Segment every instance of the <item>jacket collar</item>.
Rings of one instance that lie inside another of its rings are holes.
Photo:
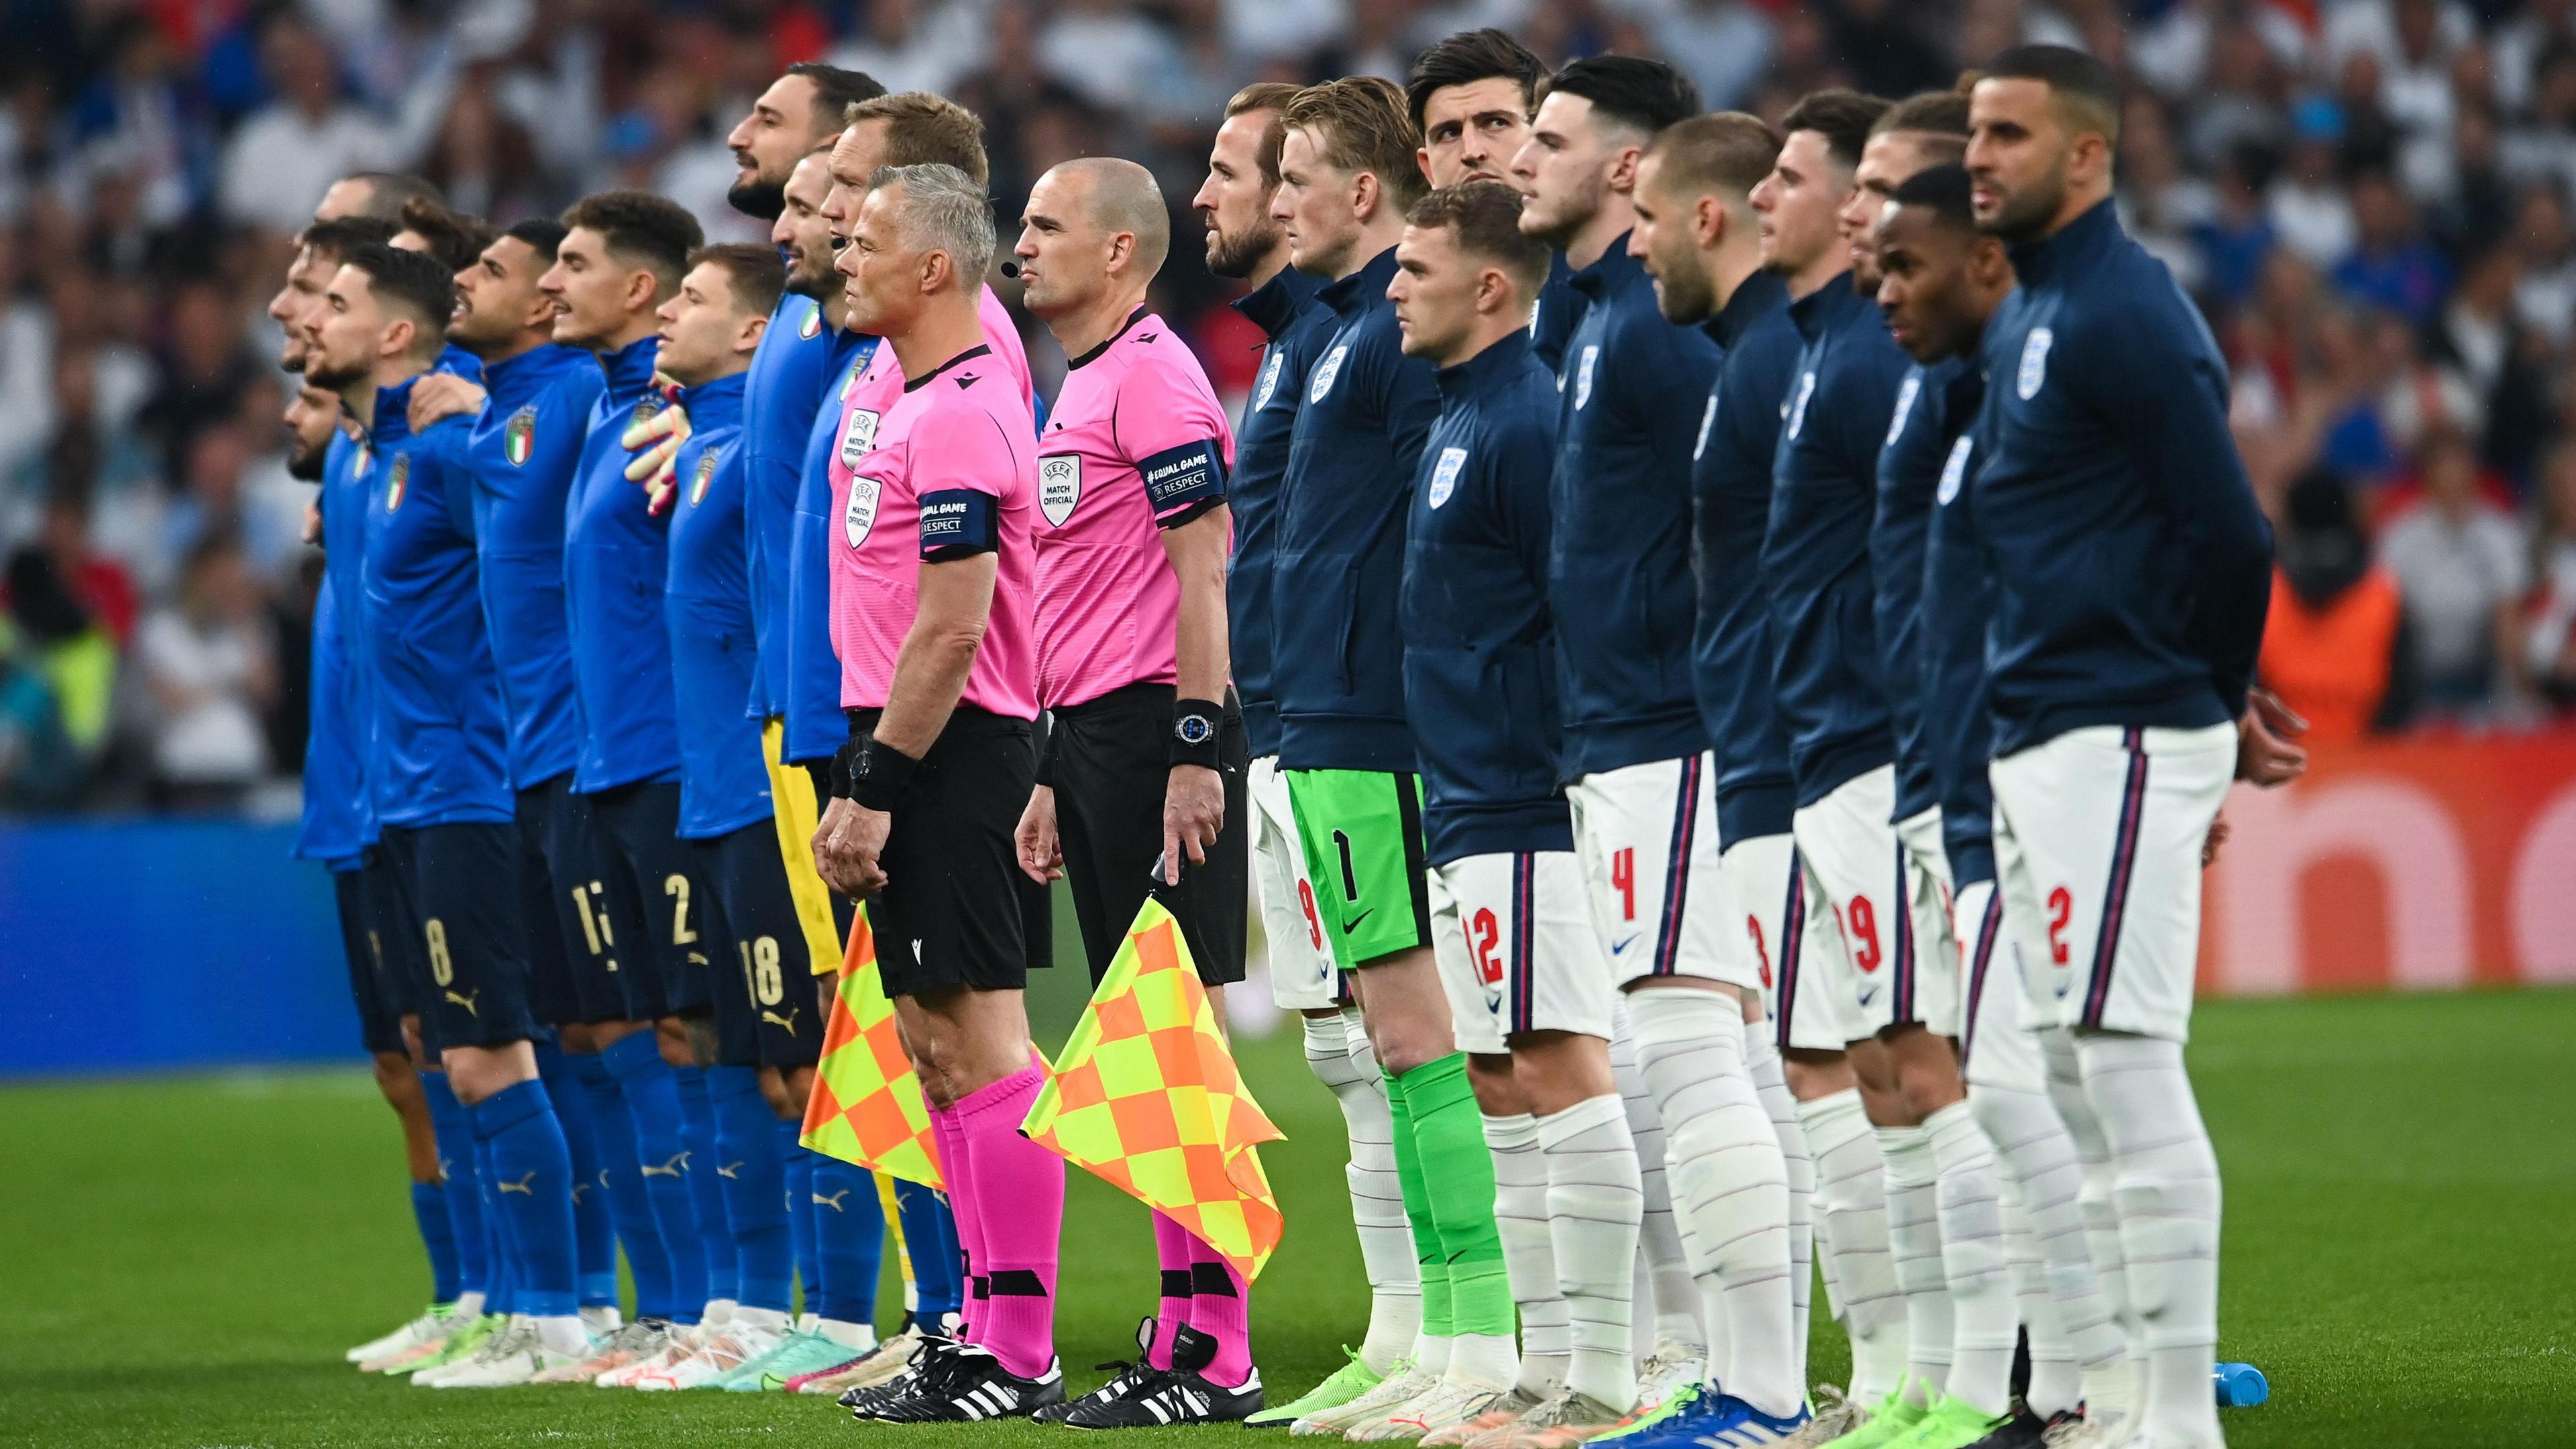
[[[2048,281],[2057,271],[2079,266],[2104,254],[2113,244],[2127,236],[2118,221],[2116,203],[2108,197],[2053,234],[2013,246],[2010,251],[2018,279],[2025,287]]]
[[[658,336],[648,335],[618,350],[598,354],[606,379],[606,394],[613,404],[631,403],[651,385],[658,346]]]
[[[1318,295],[1323,303],[1346,318],[1365,311],[1376,302],[1382,300],[1396,269],[1395,248],[1389,247],[1373,258],[1358,271],[1324,286]]]
[[[686,410],[693,432],[734,426],[740,422],[747,372],[738,372],[682,391],[678,402]]]
[[[1266,337],[1274,341],[1288,329],[1323,288],[1321,280],[1290,267],[1284,267],[1259,287],[1231,304],[1239,313],[1262,329]]]
[[[1567,282],[1575,291],[1596,300],[1609,294],[1625,282],[1643,278],[1642,263],[1627,254],[1628,232],[1622,232],[1592,264],[1571,272]]]
[[[1495,379],[1515,369],[1532,356],[1530,335],[1525,328],[1516,328],[1469,359],[1438,371],[1435,379],[1444,400],[1474,397],[1488,389]]]
[[[1762,317],[1787,305],[1786,283],[1774,273],[1757,269],[1742,281],[1727,302],[1706,324],[1709,335],[1723,347],[1730,347]]]

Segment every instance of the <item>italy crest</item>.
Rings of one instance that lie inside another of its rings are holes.
[[[514,466],[524,466],[532,454],[537,410],[531,405],[513,414],[506,425],[504,439],[505,457]]]

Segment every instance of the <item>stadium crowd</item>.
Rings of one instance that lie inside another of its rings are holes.
[[[0,803],[19,808],[254,807],[290,799],[307,712],[301,673],[320,557],[299,542],[309,488],[286,475],[275,326],[262,311],[298,227],[333,176],[374,167],[423,173],[462,207],[508,223],[606,186],[644,186],[684,202],[716,240],[751,240],[757,227],[726,206],[726,128],[781,65],[817,57],[953,96],[986,118],[996,198],[1018,198],[1049,164],[1080,153],[1135,156],[1153,167],[1178,217],[1197,181],[1207,129],[1241,83],[1402,71],[1423,44],[1464,24],[1509,24],[1552,62],[1608,49],[1671,58],[1711,104],[1776,117],[1799,93],[1833,83],[1904,95],[2023,39],[2082,45],[2122,66],[2132,85],[2119,166],[2124,219],[2202,303],[2234,368],[2234,429],[2282,547],[2264,676],[2329,738],[2400,727],[2534,727],[2576,709],[2576,433],[2576,4],[2566,0],[2057,0],[1818,0],[1377,0],[729,0],[693,5],[617,0],[195,4],[0,3],[12,44],[0,70],[0,586]],[[1154,304],[1183,325],[1230,406],[1249,389],[1260,339],[1187,247],[1159,279]],[[1042,329],[1022,318],[1041,392],[1052,396],[1063,363]]]

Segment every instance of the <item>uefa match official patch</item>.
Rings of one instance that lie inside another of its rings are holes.
[[[855,550],[863,546],[872,532],[883,487],[881,480],[861,475],[852,477],[844,514],[845,534],[849,547]]]
[[[855,468],[858,462],[871,450],[881,415],[874,410],[860,409],[852,412],[847,419],[839,451],[840,462],[844,468]]]
[[[1050,526],[1061,527],[1071,515],[1080,498],[1082,482],[1080,457],[1076,453],[1041,456],[1038,470],[1040,512]]]

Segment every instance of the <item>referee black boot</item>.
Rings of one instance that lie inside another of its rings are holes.
[[[1081,1429],[1153,1428],[1189,1424],[1239,1422],[1264,1408],[1263,1388],[1256,1368],[1242,1385],[1230,1389],[1210,1382],[1203,1374],[1219,1347],[1214,1337],[1185,1326],[1177,1329],[1171,1354],[1174,1367],[1140,1392],[1117,1401],[1084,1402],[1061,1419],[1069,1427]]]

